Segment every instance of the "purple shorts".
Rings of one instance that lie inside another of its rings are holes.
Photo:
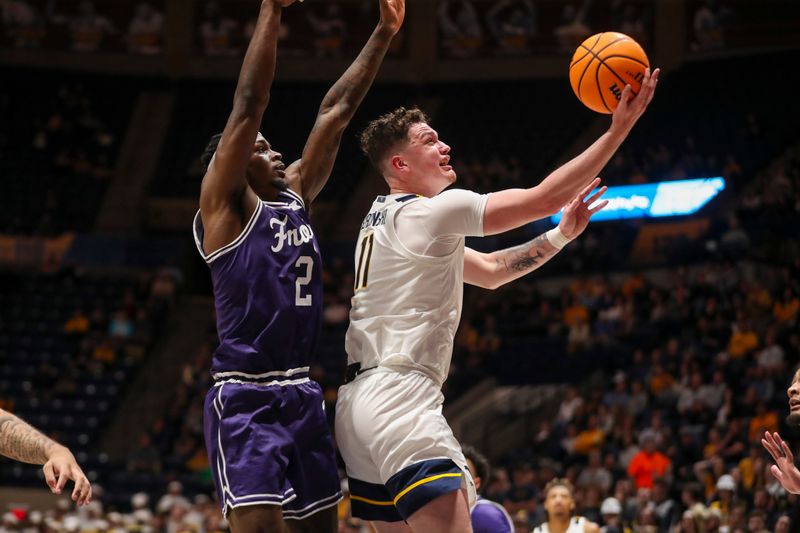
[[[219,500],[226,515],[232,508],[254,505],[280,505],[285,519],[302,519],[320,510],[336,505],[342,497],[333,442],[324,412],[322,391],[317,383],[311,380],[298,383],[266,386],[252,383],[218,383],[206,394],[204,428],[206,447]]]

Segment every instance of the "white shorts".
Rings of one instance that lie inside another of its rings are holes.
[[[336,440],[347,469],[353,515],[366,520],[393,521],[405,520],[418,509],[443,494],[462,488],[466,488],[471,508],[476,499],[476,491],[461,448],[442,413],[443,396],[440,387],[428,377],[416,371],[401,372],[384,368],[376,368],[357,376],[355,380],[340,387],[336,408]]]

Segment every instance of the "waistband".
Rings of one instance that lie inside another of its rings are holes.
[[[358,362],[347,365],[346,374],[345,373],[344,383],[347,384],[353,381],[357,376],[369,371],[379,368],[377,365],[365,368],[362,368],[362,364]]]
[[[219,372],[211,374],[215,385],[225,383],[241,383],[263,385],[288,385],[302,383],[309,381],[309,373],[310,367],[301,367],[287,370],[272,371],[256,374],[234,371]]]
[[[363,368],[361,363],[350,363],[347,368],[344,381],[344,384],[349,384],[359,376],[366,373],[383,372],[401,374],[417,374],[433,382],[437,387],[441,388],[443,383],[441,382],[428,372],[421,368],[415,368],[415,367],[378,364],[369,367]]]

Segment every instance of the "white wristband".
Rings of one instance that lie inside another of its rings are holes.
[[[545,236],[550,244],[556,248],[560,250],[570,242],[572,241],[564,235],[558,226],[550,230],[545,233]]]

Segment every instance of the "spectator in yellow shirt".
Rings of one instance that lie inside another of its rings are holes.
[[[776,301],[773,307],[773,315],[779,322],[786,323],[793,321],[800,310],[800,301],[790,287],[785,287],[782,299],[778,301]]]
[[[774,432],[778,431],[778,419],[777,414],[773,411],[769,411],[763,402],[759,402],[757,406],[756,415],[751,419],[749,429],[748,435],[751,442],[756,441],[762,436],[765,431]]]
[[[90,323],[88,318],[80,309],[76,309],[68,319],[63,327],[64,333],[78,335],[87,333],[89,329]]]
[[[577,435],[574,444],[574,451],[576,454],[587,455],[592,451],[599,450],[603,443],[604,439],[604,433],[600,428],[598,418],[595,414],[589,417],[586,428]]]
[[[733,332],[730,338],[728,346],[728,352],[731,357],[739,359],[756,349],[759,345],[758,337],[747,320],[740,319],[734,327]]]

